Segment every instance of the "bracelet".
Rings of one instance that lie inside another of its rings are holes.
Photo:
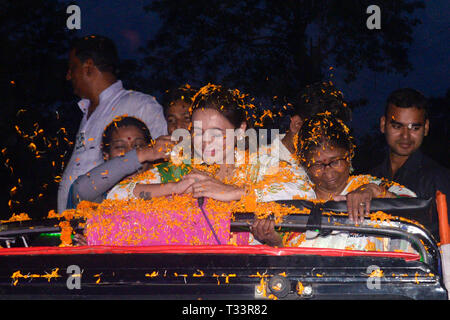
[[[376,186],[378,195],[374,196],[377,198],[385,198],[388,190],[382,186],[375,183],[369,183],[372,185]]]
[[[381,196],[378,197],[385,198],[388,191],[387,189],[381,186],[378,186],[382,189]]]
[[[134,190],[137,184],[137,182],[133,181],[129,183],[130,184],[126,187],[127,193],[127,198],[130,199],[136,199],[136,196],[134,194]]]

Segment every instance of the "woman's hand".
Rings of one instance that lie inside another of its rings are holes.
[[[194,198],[206,197],[225,202],[231,201],[240,200],[244,194],[244,189],[231,185],[222,183],[221,181],[214,178],[206,174],[194,171],[183,177],[183,181],[189,179],[194,181],[191,186],[192,188],[192,194]]]
[[[171,193],[176,194],[182,194],[193,193],[193,189],[194,179],[190,178],[182,178],[180,181],[176,182],[169,182],[168,184],[172,186],[172,190]]]
[[[87,238],[84,234],[76,233],[75,234],[73,238],[75,246],[86,246],[87,244]]]
[[[150,147],[146,147],[138,149],[136,151],[138,159],[141,163],[146,162],[151,162],[157,160],[163,159],[165,160],[169,159],[170,155],[169,154],[174,145],[174,141],[173,143],[170,136],[159,136],[155,141],[154,145]]]
[[[136,185],[133,191],[134,196],[145,200],[149,200],[155,197],[168,196],[175,194],[181,194],[192,193],[192,185],[195,181],[192,179],[182,179],[177,182],[170,182],[162,184],[136,184]]]
[[[373,198],[387,197],[391,197],[391,193],[386,191],[383,187],[377,185],[377,184],[370,183],[364,185],[353,191],[347,194],[346,199],[347,203],[347,207],[350,220],[356,223],[361,223],[364,221],[364,217],[369,215],[370,211],[370,205]],[[338,201],[338,198],[334,199]]]
[[[262,243],[266,244],[271,246],[282,247],[282,239],[280,235],[275,231],[275,221],[272,219],[256,219],[250,228],[251,233],[254,235],[255,239]]]

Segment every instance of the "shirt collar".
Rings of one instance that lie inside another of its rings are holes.
[[[417,151],[410,155],[407,160],[402,167],[403,168],[407,170],[416,170],[420,167],[421,167],[423,157],[423,153],[419,150],[417,150]]]
[[[389,152],[387,152],[387,155],[385,159],[382,167],[383,169],[383,176],[388,177],[395,180],[395,176],[396,177],[398,178],[399,174],[403,174],[405,171],[409,172],[413,171],[414,173],[419,168],[422,166],[423,154],[420,150],[417,150],[417,151],[410,155],[406,161],[397,171],[394,177],[392,174]]]
[[[118,80],[101,92],[99,96],[99,104],[100,104],[107,99],[119,91],[123,89],[123,85],[121,80]],[[81,99],[78,103],[78,105],[82,112],[85,114],[87,113],[90,103],[90,99]]]

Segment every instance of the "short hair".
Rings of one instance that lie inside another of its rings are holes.
[[[416,108],[420,110],[424,110],[425,120],[428,119],[428,114],[429,102],[427,98],[420,92],[414,89],[410,88],[402,88],[392,92],[388,97],[385,107],[384,115],[387,116],[389,105],[393,105],[399,108]]]
[[[118,73],[119,59],[117,49],[113,41],[106,37],[98,35],[91,35],[80,38],[76,38],[71,45],[71,50],[74,50],[75,54],[80,60],[81,62],[85,62],[88,59],[92,59],[96,67],[102,72],[109,72],[115,75],[119,74]]]
[[[185,102],[191,106],[193,101],[194,96],[198,90],[192,87],[188,83],[181,86],[173,89],[166,90],[162,98],[162,103],[164,116],[167,118],[167,112],[170,106],[177,101],[181,101]]]
[[[110,152],[110,146],[113,132],[122,127],[126,127],[133,126],[141,130],[144,135],[144,140],[145,138],[146,143],[150,144],[152,142],[152,138],[149,130],[145,123],[138,119],[133,117],[125,116],[121,116],[114,118],[112,122],[105,128],[102,137],[102,150],[105,154]]]
[[[228,89],[218,85],[209,84],[199,89],[193,98],[192,112],[198,109],[212,109],[216,110],[222,114],[235,128],[239,128],[244,121],[249,129],[255,124],[249,120],[251,119],[250,113],[256,109],[254,105],[246,101],[248,97],[247,95],[242,93],[237,89]]]
[[[317,148],[319,148],[327,144],[331,144],[332,146],[342,148],[349,152],[349,159],[353,158],[355,150],[355,145],[349,129],[344,123],[343,121],[334,116],[329,112],[325,112],[314,115],[306,120],[300,129],[296,143],[296,155],[301,164],[305,164],[309,154]]]
[[[298,115],[303,119],[307,119],[318,113],[322,113],[327,111],[338,118],[347,123],[351,121],[352,116],[352,112],[348,104],[344,99],[342,92],[335,87],[333,83],[330,81],[328,82],[317,82],[307,86],[297,95],[293,102],[293,108],[292,115]]]

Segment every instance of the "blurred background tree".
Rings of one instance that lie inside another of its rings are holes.
[[[319,81],[333,80],[333,69],[344,70],[344,81],[353,81],[363,69],[379,72],[407,74],[412,68],[408,55],[409,47],[413,40],[414,27],[421,23],[417,13],[426,6],[423,1],[378,1],[377,5],[381,8],[381,30],[369,30],[366,25],[367,17],[366,8],[373,3],[365,0],[350,0],[346,1],[332,0],[296,0],[274,1],[259,0],[241,1],[229,0],[169,1],[157,0],[148,2],[144,9],[148,12],[157,13],[162,22],[156,36],[142,49],[144,66],[149,74],[147,86],[161,91],[185,82],[198,86],[210,82],[238,88],[256,98],[264,108],[279,108],[279,104],[293,101],[300,90],[307,85]],[[358,153],[353,164],[358,171],[363,171],[375,165],[381,159],[385,145],[384,138],[375,129],[358,139]],[[367,101],[348,101],[351,108],[365,107]],[[437,151],[430,143],[424,147],[429,151]],[[269,123],[266,127],[278,127],[279,123]],[[426,139],[431,142],[443,140]]]
[[[144,61],[149,71],[150,86],[161,90],[190,80],[195,86],[210,82],[238,88],[258,98],[285,97],[290,101],[305,85],[325,79],[330,65],[345,69],[345,78],[350,81],[365,67],[377,71],[397,72],[405,74],[411,67],[408,57],[408,46],[412,41],[413,28],[421,21],[413,15],[417,9],[425,7],[423,1],[378,1],[378,5],[383,8],[381,12],[382,26],[380,30],[369,30],[366,26],[366,8],[373,2],[364,0],[341,1],[337,0],[291,0],[277,1],[255,0],[242,1],[230,0],[169,1],[157,0],[149,2],[144,9],[158,14],[162,22],[156,35],[142,51],[145,56]]]

